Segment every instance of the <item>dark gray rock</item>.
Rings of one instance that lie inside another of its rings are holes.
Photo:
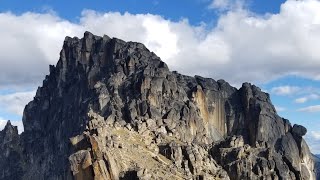
[[[18,130],[16,126],[12,126],[11,122],[9,120],[6,125],[2,131],[0,131],[0,179],[20,179],[23,177],[25,170],[23,148],[20,143],[21,143],[21,140],[18,134]]]
[[[314,160],[315,164],[316,179],[319,180],[320,180],[320,155],[313,155]]]
[[[292,129],[292,132],[294,135],[302,137],[303,136],[307,133],[307,129],[303,126],[295,124]]]
[[[296,179],[300,179],[301,177],[300,172],[299,172],[301,169],[301,161],[299,153],[299,149],[296,143],[296,142],[290,133],[288,133],[280,139],[278,141],[275,148],[276,148],[276,151],[282,155],[282,158],[287,165],[294,174]]]

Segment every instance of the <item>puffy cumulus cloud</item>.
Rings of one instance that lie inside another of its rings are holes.
[[[8,88],[19,87],[17,88],[33,85],[39,85],[44,76],[48,71],[48,64],[55,64],[58,58],[60,49],[65,35],[71,35],[80,34],[81,29],[78,29],[77,26],[52,14],[47,14],[25,13],[21,15],[16,15],[9,12],[5,13],[0,13],[0,38],[2,43],[0,45],[0,88]]]
[[[244,8],[232,8],[220,14],[215,27],[210,28],[204,24],[197,26],[190,25],[186,19],[174,22],[157,15],[147,14],[134,14],[126,13],[122,14],[115,12],[101,13],[86,10],[82,13],[78,22],[74,23],[60,18],[53,14],[43,14],[27,13],[20,15],[15,15],[11,13],[0,13],[0,37],[4,43],[0,46],[0,69],[0,87],[13,85],[20,86],[27,84],[39,84],[48,70],[47,65],[56,63],[64,36],[82,36],[83,31],[88,30],[98,35],[106,34],[112,37],[117,37],[129,41],[138,41],[143,43],[162,58],[172,70],[177,70],[184,74],[209,76],[216,79],[223,78],[233,84],[237,85],[245,81],[256,83],[264,83],[288,75],[295,75],[320,80],[319,67],[320,69],[320,52],[317,45],[320,41],[320,2],[316,0],[297,1],[289,0],[281,5],[280,12],[276,14],[257,15]],[[223,1],[215,0],[216,6],[224,7]]]
[[[281,5],[280,14],[271,14],[263,16],[258,16],[244,10],[231,11],[220,17],[214,35],[221,37],[231,49],[230,53],[231,61],[225,63],[220,69],[225,70],[229,66],[228,70],[236,77],[230,77],[234,81],[248,80],[251,81],[267,81],[282,76],[292,74],[304,76],[317,79],[320,76],[315,67],[319,67],[320,63],[320,54],[315,45],[320,38],[319,30],[320,18],[320,2],[313,0],[307,0],[303,1],[288,1]],[[228,75],[218,69],[220,75]]]
[[[35,94],[35,91],[28,91],[26,92],[17,92],[9,94],[1,95],[0,96],[0,108],[4,110],[8,113],[11,113],[17,115],[22,116],[25,105],[32,100]]]
[[[24,129],[22,121],[11,121],[11,124],[18,127],[18,132],[21,133],[25,130]],[[7,124],[7,120],[5,120],[0,117],[0,131],[4,129],[5,125]]]
[[[315,106],[310,106],[298,109],[298,111],[303,112],[307,112],[311,113],[320,112],[320,105],[313,105]]]
[[[280,86],[276,87],[273,87],[271,90],[271,92],[277,95],[282,95],[282,96],[295,94],[295,93],[299,92],[300,88],[301,89],[300,87],[292,86]]]

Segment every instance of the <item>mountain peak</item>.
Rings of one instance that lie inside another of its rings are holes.
[[[11,139],[11,137],[18,135],[18,130],[17,126],[13,126],[10,120],[8,120],[3,130],[2,131],[3,134],[7,136],[8,136],[9,139]]]
[[[21,150],[24,154],[16,166],[21,167],[24,176],[16,179],[76,179],[130,179],[134,178],[147,179],[258,179],[272,178],[277,179],[314,179],[313,161],[307,145],[302,137],[305,133],[303,127],[297,126],[292,127],[289,121],[279,116],[271,102],[270,97],[259,88],[249,83],[244,83],[239,90],[231,86],[223,80],[215,80],[198,76],[192,77],[169,71],[168,67],[157,55],[149,51],[142,43],[128,42],[115,38],[97,36],[85,31],[83,39],[66,37],[57,66],[50,66],[50,73],[39,88],[35,98],[25,107],[23,119],[25,132],[21,136]],[[0,178],[9,178],[16,172],[12,169],[8,175]],[[7,162],[9,157],[5,156],[3,163]]]

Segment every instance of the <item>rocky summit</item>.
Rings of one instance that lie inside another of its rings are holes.
[[[223,80],[215,80],[198,76],[192,77],[169,71],[168,67],[157,55],[149,51],[142,43],[128,42],[106,36],[100,37],[87,32],[82,39],[66,37],[56,66],[50,66],[50,74],[46,76],[42,86],[38,88],[36,95],[32,101],[26,105],[23,115],[24,132],[19,135],[17,129],[8,122],[5,128],[0,133],[0,180],[7,180],[114,180],[145,179],[224,179],[228,180],[257,179],[297,179],[311,180],[316,179],[313,157],[303,137],[307,131],[303,126],[290,124],[288,120],[280,117],[271,102],[269,94],[262,92],[260,88],[245,82],[240,89],[231,86]]]

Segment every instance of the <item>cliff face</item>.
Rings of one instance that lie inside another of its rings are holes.
[[[86,31],[83,39],[66,37],[57,66],[50,66],[50,74],[46,77],[33,100],[25,107],[23,119],[25,132],[18,136],[16,129],[9,124],[0,133],[0,179],[65,179],[211,179],[315,179],[313,158],[302,136],[306,134],[306,129],[298,125],[291,126],[289,121],[278,116],[268,95],[255,86],[245,82],[239,90],[222,80],[217,81],[199,76],[191,77],[170,71],[164,62],[141,43],[127,42],[114,38],[95,36]]]

